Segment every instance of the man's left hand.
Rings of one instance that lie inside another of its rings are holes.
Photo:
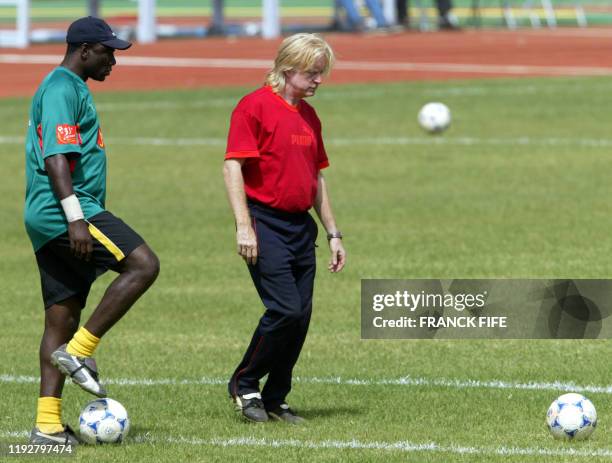
[[[329,272],[336,273],[341,271],[345,265],[346,261],[346,251],[345,251],[342,243],[342,239],[338,238],[333,238],[329,241],[329,245],[331,253],[331,257],[330,262],[328,266]]]

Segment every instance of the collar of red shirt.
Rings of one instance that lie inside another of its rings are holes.
[[[288,109],[294,112],[298,112],[298,108],[299,104],[294,106],[289,103],[281,96],[278,93],[274,92],[271,86],[266,85],[265,88],[271,93]]]

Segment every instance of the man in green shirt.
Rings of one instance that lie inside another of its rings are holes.
[[[121,220],[105,210],[106,182],[106,163],[105,146],[93,99],[85,82],[89,79],[104,81],[115,64],[114,51],[128,49],[132,44],[117,38],[109,26],[101,19],[86,16],[72,23],[67,32],[67,51],[62,63],[43,80],[32,101],[26,147],[26,179],[25,224],[34,249],[40,274],[45,313],[45,327],[40,347],[41,380],[36,423],[29,439],[32,444],[78,444],[78,439],[72,430],[61,423],[61,397],[65,374],[85,390],[100,397],[106,397],[106,391],[99,381],[97,368],[92,355],[102,336],[120,319],[155,280],[159,271],[159,260],[140,236]],[[109,268],[119,274],[107,289],[101,301],[85,324],[79,329],[80,316],[93,281]]]

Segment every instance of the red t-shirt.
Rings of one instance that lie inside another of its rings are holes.
[[[247,158],[242,168],[247,197],[276,209],[291,212],[304,212],[313,206],[316,197],[319,170],[329,165],[321,134],[321,124],[313,108],[303,100],[295,107],[289,104],[280,96],[272,91],[271,87],[265,86],[245,96],[239,103],[232,114],[225,159],[238,158]]]

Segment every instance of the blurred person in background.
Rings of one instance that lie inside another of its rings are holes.
[[[352,30],[357,31],[362,31],[368,29],[366,21],[359,12],[359,8],[356,3],[356,0],[336,0],[336,12],[339,13],[339,10],[343,10],[346,14],[347,27]],[[377,28],[387,28],[389,24],[384,16],[382,6],[380,0],[365,0],[365,4],[369,10]],[[342,23],[342,21],[336,16],[336,23]]]
[[[438,23],[439,28],[445,30],[460,30],[456,16],[451,11],[453,7],[452,0],[436,0],[435,2],[437,7],[439,16]],[[410,22],[409,15],[409,0],[396,0],[397,20],[399,24],[408,27]]]

